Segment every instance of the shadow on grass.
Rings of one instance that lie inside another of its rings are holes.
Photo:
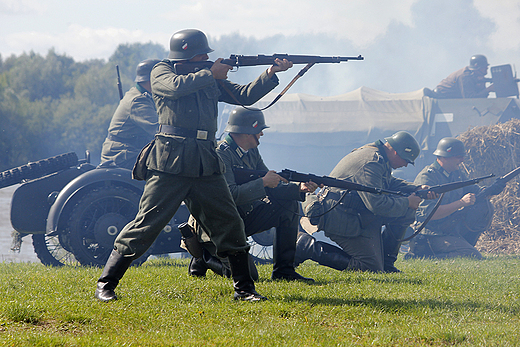
[[[515,315],[520,314],[520,309],[518,306],[510,307],[512,306],[505,307],[481,303],[469,300],[455,301],[451,300],[429,299],[420,300],[410,299],[401,299],[363,298],[364,297],[349,299],[318,297],[304,297],[299,295],[284,297],[284,301],[293,302],[306,302],[312,305],[321,306],[363,306],[370,307],[385,312],[404,312],[421,311],[425,309],[434,310],[482,310],[493,311]]]

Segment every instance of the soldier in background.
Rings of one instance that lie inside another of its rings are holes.
[[[480,252],[474,247],[480,235],[490,226],[493,216],[493,207],[487,198],[476,199],[476,195],[483,189],[476,185],[472,185],[445,193],[441,204],[421,234],[410,241],[410,250],[405,259],[426,257],[431,258],[471,257],[482,259]],[[466,175],[460,169],[460,165],[464,160],[466,154],[464,144],[458,139],[447,137],[440,140],[436,149],[433,153],[437,157],[434,163],[426,167],[419,173],[414,182],[431,186],[467,180]],[[416,215],[417,221],[422,222],[429,214],[438,200],[424,200],[420,204]]]
[[[108,134],[103,144],[101,156],[101,164],[111,160],[118,167],[126,168],[131,170],[141,149],[152,140],[158,129],[158,117],[152,96],[150,80],[150,73],[154,65],[161,60],[149,59],[141,62],[137,65],[136,72],[135,85],[127,92],[121,100],[113,116],[108,130]]]
[[[407,182],[392,175],[392,170],[412,164],[421,151],[419,145],[412,135],[402,130],[389,137],[354,150],[343,158],[332,171],[329,176],[354,182],[366,186],[410,193],[409,197],[387,194],[377,194],[359,191],[347,191],[329,186],[322,195],[323,210],[329,210],[318,220],[318,227],[328,237],[342,248],[341,252],[337,247],[317,241],[309,234],[300,233],[297,243],[296,263],[310,259],[339,270],[353,270],[383,272],[400,272],[394,265],[400,248],[400,241],[403,237],[407,228],[415,219],[415,211],[422,199],[412,193],[418,189],[427,189],[428,187],[413,183]],[[315,195],[308,194],[305,205],[306,215],[316,203]]]
[[[485,86],[486,81],[485,76],[487,74],[489,65],[487,59],[484,55],[475,55],[470,58],[470,65],[456,71],[441,81],[429,96],[437,98],[447,99],[450,98],[487,98],[490,92],[495,90],[493,84],[487,87]]]

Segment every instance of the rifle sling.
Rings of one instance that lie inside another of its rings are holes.
[[[410,240],[416,236],[423,230],[426,225],[431,219],[439,207],[443,198],[445,193],[441,193],[441,194],[437,202],[431,212],[420,226],[416,230],[412,235],[408,237],[403,239],[397,240],[397,242],[403,242],[408,241]]]
[[[299,72],[293,79],[275,98],[272,102],[265,107],[260,109],[262,111],[270,107],[276,103],[289,89],[292,85],[310,69],[315,63],[309,63],[303,68]],[[221,80],[217,80],[220,85],[233,99],[237,104],[248,110],[258,110],[255,108],[251,108],[244,105],[238,100],[235,96],[224,84]]]

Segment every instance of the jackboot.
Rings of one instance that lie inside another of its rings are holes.
[[[254,282],[251,277],[248,256],[248,252],[244,252],[231,255],[228,255],[228,258],[231,270],[233,281],[233,286],[235,291],[234,296],[234,300],[253,301],[258,301],[267,300],[267,298],[256,292]]]
[[[295,266],[297,266],[308,259],[312,260],[322,265],[341,271],[348,269],[351,261],[351,256],[349,255],[340,248],[326,242],[318,241],[312,236],[305,232],[298,232],[298,239],[296,245]]]
[[[199,277],[205,277],[208,269],[208,267],[205,262],[203,258],[198,258],[192,257],[190,261],[188,269],[188,273],[190,276]]]
[[[273,270],[271,278],[275,280],[299,281],[311,283],[316,282],[311,278],[307,278],[301,275],[296,272],[294,264],[296,249],[296,239],[297,233],[296,228],[293,229],[288,227],[277,227],[276,230],[273,247]]]
[[[107,261],[101,276],[98,280],[95,295],[98,300],[106,302],[113,300],[117,300],[117,297],[114,291],[119,282],[132,262],[132,259],[121,255],[114,249],[111,253]]]
[[[402,227],[390,226],[386,225],[382,233],[383,252],[384,272],[389,273],[395,273],[402,272],[393,265],[397,259],[401,244],[398,240],[403,239],[406,232],[407,226]]]
[[[203,256],[202,258],[206,266],[206,268],[211,270],[218,275],[223,277],[230,278],[231,276],[231,271],[221,260],[216,257],[211,255],[210,252],[205,249],[203,249]]]

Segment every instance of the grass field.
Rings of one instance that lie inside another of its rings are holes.
[[[98,302],[93,297],[95,282],[100,274],[101,269],[76,267],[51,268],[38,264],[0,263],[0,346],[347,346],[358,345],[391,346],[520,346],[520,256],[490,257],[484,260],[408,261],[398,260],[397,266],[404,271],[398,274],[378,274],[354,272],[339,272],[308,261],[298,268],[299,273],[317,279],[316,285],[270,281],[271,265],[259,266],[260,278],[256,289],[271,300],[257,303],[234,302],[231,281],[211,274],[205,279],[190,278],[187,274],[188,260],[153,260],[138,268],[130,268],[117,289],[120,300],[109,303]]]

